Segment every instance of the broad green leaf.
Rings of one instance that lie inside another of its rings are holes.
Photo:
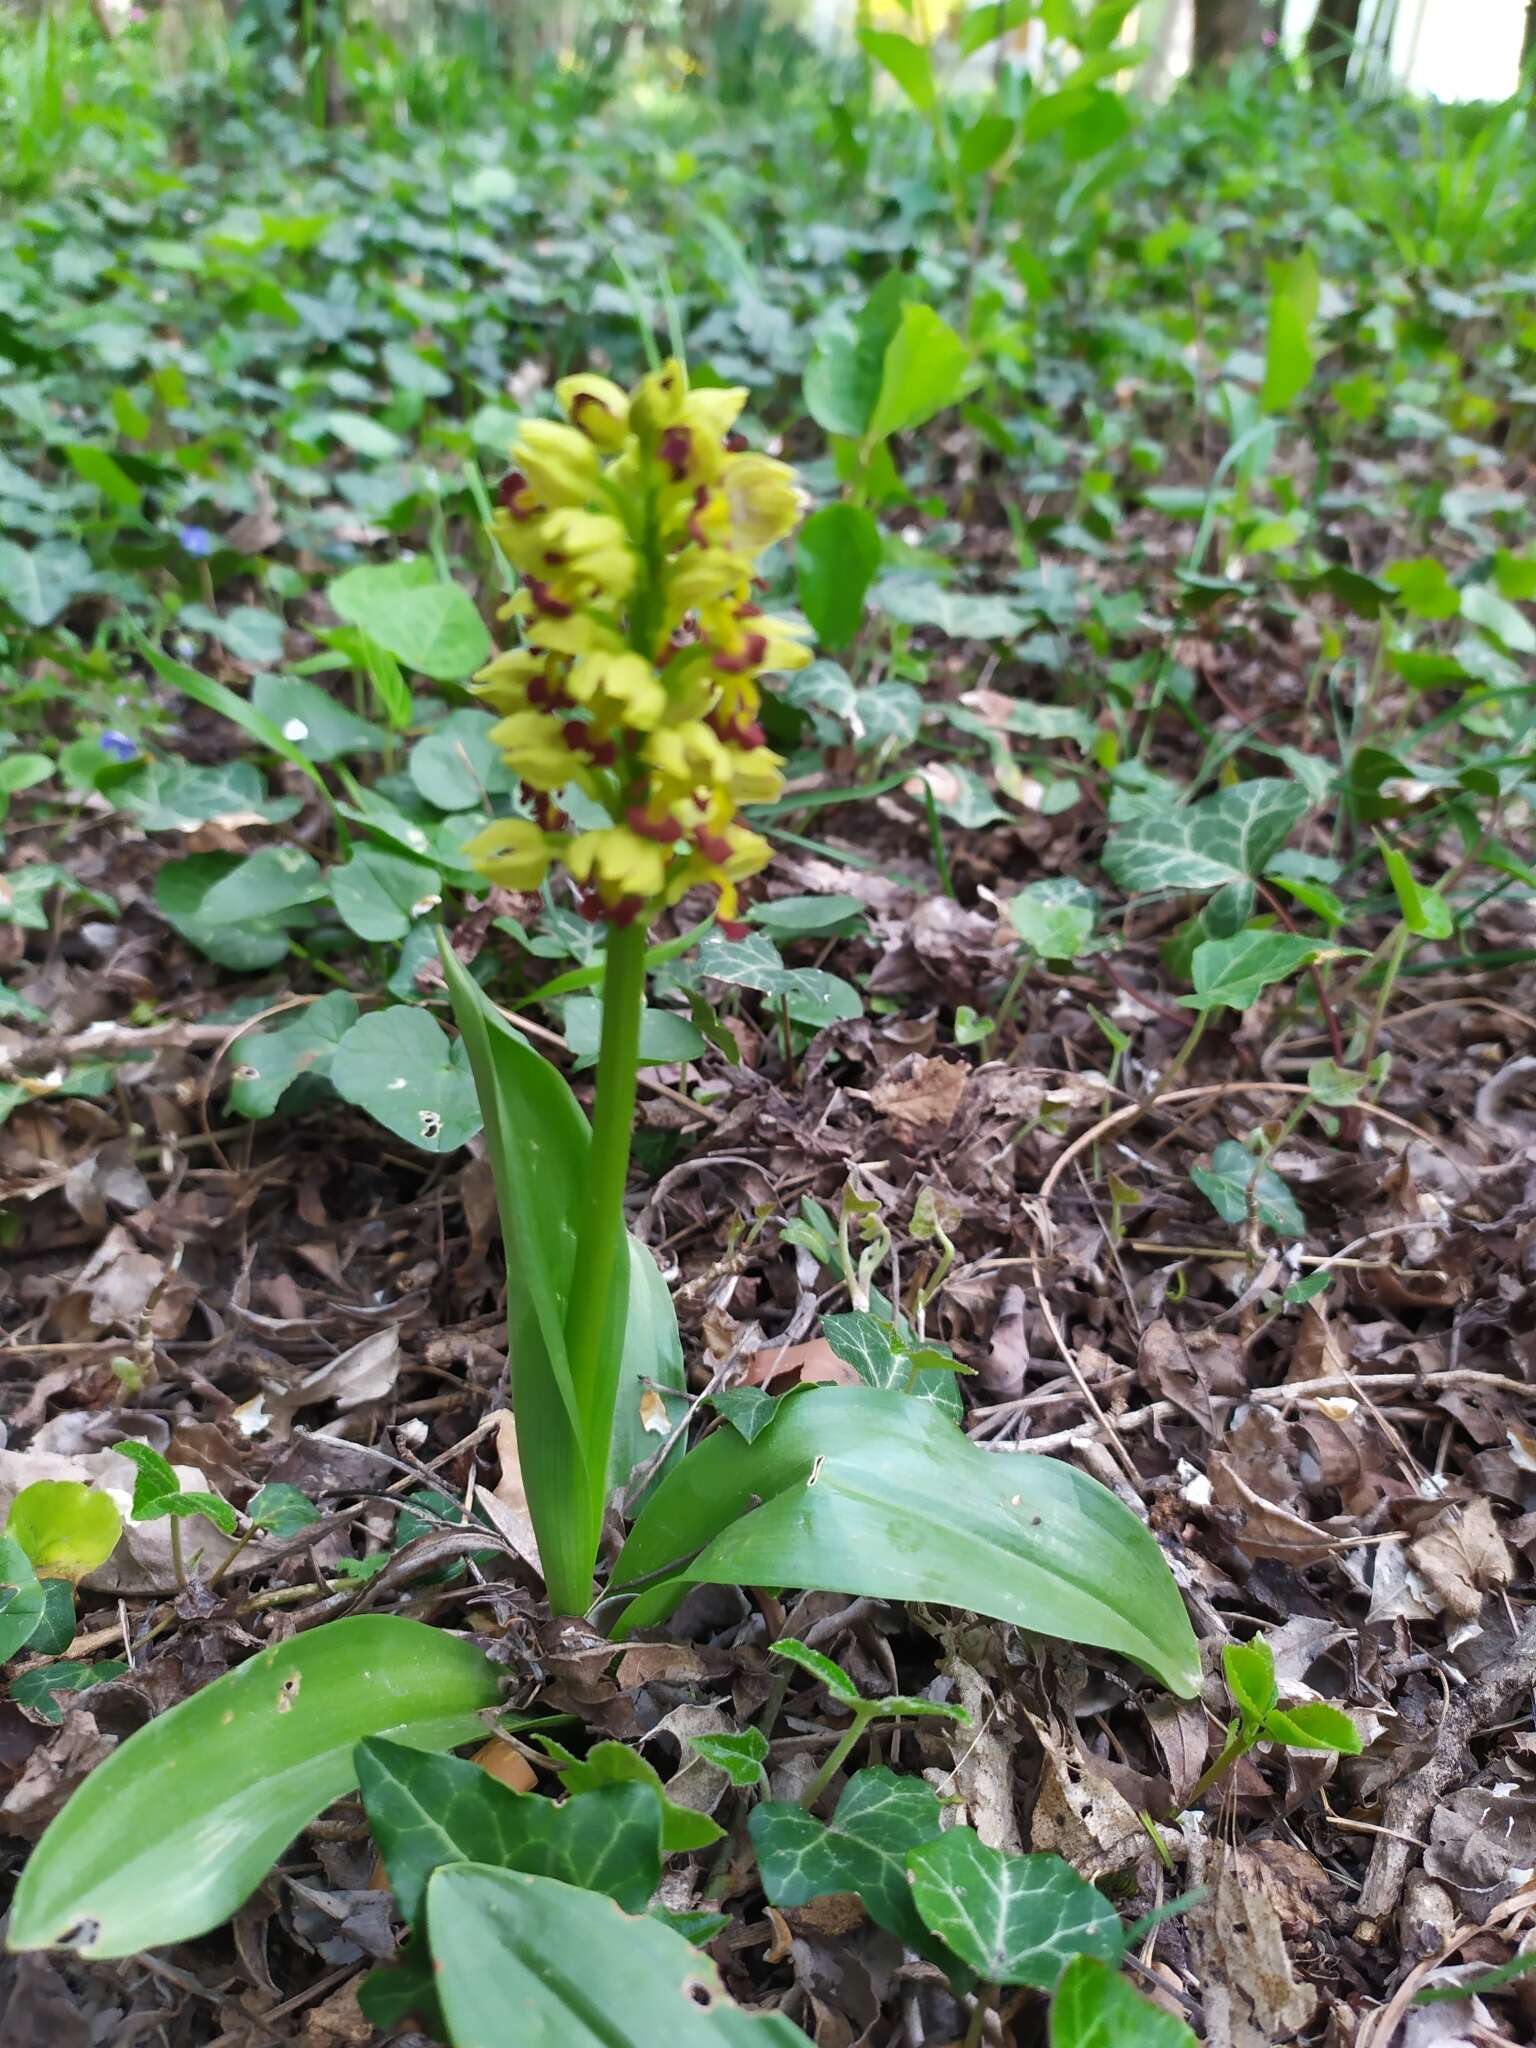
[[[23,1488],[13,1499],[4,1534],[22,1547],[39,1577],[66,1580],[74,1584],[104,1563],[114,1549],[122,1533],[121,1515],[109,1494],[77,1481],[37,1481]]]
[[[895,31],[864,28],[858,31],[857,39],[864,50],[896,83],[916,108],[923,113],[931,113],[937,104],[937,90],[930,53],[926,45]]]
[[[243,925],[281,919],[288,912],[321,899],[327,894],[326,878],[314,856],[301,847],[284,845],[265,847],[241,860],[211,884],[200,901],[199,915],[216,926]]]
[[[307,1075],[316,1080],[327,1079],[334,1052],[359,1017],[357,1001],[343,990],[334,990],[297,1010],[269,1030],[246,1033],[233,1048],[228,1106],[235,1115],[255,1119],[271,1116],[292,1083]]]
[[[584,1375],[578,1384],[566,1346],[565,1330],[577,1236],[585,1194],[591,1131],[564,1078],[512,1028],[440,937],[445,976],[485,1124],[507,1257],[507,1307],[512,1396],[521,1441],[539,1446],[524,1466],[523,1477],[550,1596],[560,1611],[581,1612],[587,1607],[606,1506],[615,1410],[625,1352],[629,1266],[624,1260],[609,1310],[604,1341],[595,1358],[578,1362]]]
[[[655,1918],[626,1916],[610,1899],[543,1877],[458,1863],[436,1871],[428,1887],[427,1921],[440,2002],[453,2048],[486,2048],[493,2042],[546,2042],[567,2048],[802,2048],[806,2037],[782,2016],[746,2014],[727,1999],[712,1961]]]
[[[25,624],[39,628],[50,626],[77,597],[92,588],[94,576],[89,556],[75,541],[50,539],[29,550],[9,540],[0,540],[0,603],[7,605]]]
[[[330,1082],[342,1099],[362,1108],[392,1132],[423,1152],[444,1153],[456,1150],[478,1132],[482,1121],[467,1053],[462,1041],[452,1041],[427,1012],[413,1006],[394,1005],[362,1016],[339,1041],[330,1060]]]
[[[270,823],[285,822],[300,809],[298,798],[270,798],[259,768],[253,761],[239,760],[203,767],[176,760],[147,760],[110,785],[113,801],[149,832],[189,832],[210,821],[257,818]]]
[[[1482,631],[1494,637],[1513,655],[1536,655],[1536,629],[1521,610],[1491,586],[1475,584],[1467,587],[1462,593],[1461,614]]]
[[[43,1598],[43,1615],[27,1644],[28,1651],[35,1656],[61,1656],[73,1642],[77,1627],[75,1588],[72,1581],[59,1577],[39,1577]]]
[[[321,1520],[320,1512],[312,1500],[298,1488],[285,1482],[268,1482],[260,1488],[250,1501],[246,1513],[252,1525],[281,1539],[290,1537]]]
[[[1066,962],[1078,959],[1092,937],[1099,903],[1095,892],[1068,876],[1055,876],[1030,884],[1006,902],[1008,917],[1021,938],[1042,960]]]
[[[448,812],[472,812],[483,806],[488,792],[505,790],[512,782],[489,735],[496,722],[491,714],[471,706],[453,713],[412,747],[408,763],[410,777],[420,795],[436,808]]]
[[[1354,1071],[1341,1067],[1331,1059],[1322,1059],[1312,1062],[1307,1069],[1306,1080],[1309,1093],[1324,1107],[1345,1107],[1358,1102],[1368,1087],[1379,1086],[1387,1071],[1390,1056],[1382,1054],[1372,1061],[1370,1072]]]
[[[35,1634],[44,1618],[45,1596],[27,1553],[13,1536],[0,1536],[0,1665],[8,1662]]]
[[[113,1446],[118,1454],[128,1459],[137,1469],[130,1514],[136,1520],[155,1515],[161,1502],[181,1492],[181,1483],[169,1461],[150,1444],[135,1440],[124,1440]]]
[[[337,701],[318,685],[297,677],[269,674],[255,677],[250,698],[254,708],[283,734],[284,738],[313,762],[324,763],[350,755],[378,752],[387,741],[385,730]]]
[[[637,1751],[618,1741],[604,1740],[593,1745],[584,1758],[576,1759],[545,1738],[544,1745],[562,1765],[559,1775],[568,1793],[579,1797],[608,1786],[646,1786],[659,1804],[661,1819],[661,1849],[668,1855],[707,1847],[721,1839],[725,1831],[707,1815],[668,1798],[656,1769]]]
[[[673,1010],[647,1005],[641,1015],[638,1065],[669,1065],[696,1059],[707,1051],[709,1042],[691,1021]],[[566,1045],[577,1056],[576,1072],[596,1064],[601,1041],[602,1001],[595,997],[578,997],[566,1003],[562,1015]]]
[[[1129,1656],[1185,1698],[1200,1688],[1199,1653],[1171,1573],[1149,1531],[1114,1495],[1067,1463],[1028,1454],[1000,1458],[977,1447],[929,1404],[864,1388],[822,1388],[783,1401],[766,1429],[749,1445],[733,1431],[715,1432],[679,1463],[638,1517],[614,1571],[615,1592],[652,1584],[622,1617],[621,1634],[664,1618],[688,1584],[713,1582],[802,1588],[951,1605]]]
[[[659,1883],[661,1870],[661,1805],[652,1788],[640,1783],[610,1785],[557,1802],[537,1794],[513,1791],[477,1764],[374,1737],[359,1743],[354,1765],[367,1816],[403,1919],[414,1924],[423,1912],[428,1878],[443,1863],[470,1862],[534,1873],[604,1894],[632,1912],[644,1911]]]
[[[331,410],[323,416],[322,426],[353,452],[370,460],[384,462],[396,459],[405,452],[405,444],[397,434],[369,416],[346,408]]]
[[[764,1765],[768,1755],[768,1742],[759,1728],[750,1727],[739,1732],[694,1735],[687,1738],[690,1747],[705,1761],[725,1773],[732,1785],[745,1790],[757,1786],[765,1781]]]
[[[698,949],[697,970],[701,976],[756,990],[785,1005],[792,1020],[816,1029],[863,1016],[863,1002],[857,989],[840,977],[820,969],[787,966],[770,939],[763,932],[754,932],[738,942],[712,930]]]
[[[56,1725],[60,1724],[73,1696],[125,1675],[129,1667],[121,1660],[103,1659],[93,1663],[74,1660],[58,1660],[48,1664],[35,1664],[17,1673],[9,1687],[10,1696],[18,1705]]]
[[[1316,258],[1308,247],[1291,259],[1268,266],[1270,289],[1269,322],[1261,403],[1266,412],[1285,411],[1309,384],[1316,364],[1310,335],[1317,313],[1320,283]]]
[[[1309,806],[1306,792],[1298,783],[1277,779],[1257,779],[1238,784],[1188,806],[1136,816],[1114,833],[1104,848],[1103,865],[1114,881],[1128,893],[1141,894],[1164,889],[1210,891],[1259,877]]]
[[[299,1830],[354,1784],[353,1747],[367,1735],[384,1734],[422,1748],[448,1747],[484,1733],[480,1714],[499,1699],[498,1672],[479,1651],[443,1631],[400,1617],[360,1616],[326,1624],[261,1654],[141,1727],[96,1767],[48,1828],[22,1874],[13,1905],[8,1939],[12,1949],[67,1947],[96,1958],[124,1956],[205,1933],[236,1911]]]
[[[1183,2022],[1140,1995],[1112,1966],[1088,1954],[1073,1959],[1061,1976],[1049,2014],[1049,2048],[1200,2048],[1195,2036]]]
[[[327,597],[340,618],[359,627],[409,669],[438,681],[465,682],[493,652],[491,639],[468,593],[456,583],[440,581],[432,561],[424,556],[416,561],[362,566],[345,572],[328,586]]]
[[[1293,1749],[1332,1752],[1353,1755],[1360,1753],[1362,1746],[1359,1733],[1349,1715],[1323,1702],[1303,1702],[1294,1706],[1273,1709],[1266,1720],[1263,1732],[1265,1739]]]
[[[1266,988],[1289,979],[1319,951],[1316,942],[1294,934],[1265,929],[1247,929],[1229,938],[1209,938],[1195,948],[1190,966],[1196,992],[1180,999],[1181,1005],[1201,1013],[1225,1007],[1245,1011]]]
[[[1403,606],[1411,615],[1423,619],[1442,619],[1455,616],[1461,610],[1461,597],[1439,560],[1429,555],[1395,561],[1382,569],[1382,579],[1398,591]]]
[[[1301,1239],[1306,1234],[1305,1219],[1288,1186],[1269,1166],[1262,1166],[1238,1140],[1228,1139],[1215,1146],[1209,1168],[1193,1167],[1190,1178],[1211,1203],[1225,1223],[1237,1226],[1246,1224],[1251,1208],[1258,1221],[1281,1237]]]
[[[1223,1669],[1229,1691],[1242,1716],[1245,1733],[1261,1727],[1278,1699],[1273,1653],[1261,1637],[1256,1637],[1247,1643],[1228,1642],[1222,1649]]]
[[[285,648],[285,626],[280,616],[253,606],[241,605],[222,615],[207,606],[193,605],[185,608],[178,616],[178,626],[210,635],[247,667],[272,668],[283,660]]]
[[[920,301],[908,301],[902,306],[899,324],[885,351],[878,397],[866,433],[866,441],[879,441],[921,425],[959,398],[970,364],[970,348],[938,314]]]
[[[940,1837],[940,1808],[937,1795],[923,1778],[874,1767],[856,1772],[846,1783],[831,1821],[825,1824],[793,1802],[762,1802],[753,1809],[747,1821],[766,1897],[777,1907],[793,1908],[830,1893],[857,1892],[872,1920],[942,1966],[947,1956],[929,1935],[914,1905],[907,1860],[912,1851]]]
[[[347,862],[331,870],[328,880],[331,897],[343,922],[359,937],[374,943],[402,940],[415,922],[437,907],[442,897],[442,877],[436,868],[372,846],[359,846]]]
[[[649,1248],[628,1233],[629,1278],[624,1343],[614,1410],[609,1459],[609,1487],[613,1492],[627,1488],[637,1468],[654,1458],[664,1439],[687,1415],[685,1364],[673,1296]],[[653,1491],[662,1474],[686,1452],[685,1433],[680,1432],[671,1452],[630,1507],[632,1512]]]
[[[244,698],[221,683],[164,654],[135,627],[129,628],[141,653],[164,682],[231,720],[253,740],[297,768],[329,799],[323,779],[308,756],[284,735],[280,727]]]
[[[884,550],[880,532],[871,514],[862,507],[841,501],[821,508],[802,525],[796,543],[797,582],[801,607],[824,647],[843,648],[856,636],[863,618],[865,597],[881,565]]]
[[[921,1362],[922,1352],[904,1343],[890,1326],[865,1311],[823,1316],[821,1333],[837,1357],[852,1365],[865,1385],[905,1394],[930,1402],[956,1422],[964,1412],[954,1366],[934,1366]]]
[[[1054,1988],[1069,1960],[1085,1953],[1115,1963],[1125,1950],[1125,1932],[1112,1905],[1061,1858],[1052,1854],[1011,1855],[984,1845],[972,1828],[959,1826],[914,1849],[908,1858],[913,1903],[923,1923],[987,1983],[1028,1985],[1048,1991]]]
[[[803,896],[776,898],[752,905],[747,914],[747,921],[781,942],[803,937],[856,936],[864,930],[866,923],[865,909],[859,899],[850,895],[833,894],[824,896]]]

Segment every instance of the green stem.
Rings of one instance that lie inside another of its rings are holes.
[[[1210,1788],[1229,1772],[1254,1744],[1244,1740],[1240,1734],[1235,1734],[1224,1746],[1217,1758],[1201,1776],[1178,1811],[1182,1813],[1195,1807]]]
[[[609,1338],[608,1311],[624,1251],[625,1229],[623,1203],[629,1164],[645,974],[646,930],[639,922],[624,928],[609,926],[603,985],[603,1013],[592,1126],[586,1210],[578,1236],[566,1336],[571,1371],[586,1430],[590,1488],[599,1503],[593,1526],[594,1550],[582,1584],[548,1583],[555,1614],[581,1614],[591,1602],[591,1575],[613,1419],[591,1413],[594,1391],[605,1384],[600,1351]]]
[[[1368,1070],[1374,1057],[1388,1007],[1408,944],[1410,935],[1406,923],[1400,921],[1389,942],[1385,968],[1373,1013],[1361,1062],[1362,1066]]]
[[[852,1709],[852,1720],[801,1797],[800,1803],[805,1810],[810,1811],[865,1732],[869,1722],[879,1716],[879,1702],[866,1702]]]
[[[174,1514],[169,1517],[170,1550],[174,1576],[178,1590],[185,1591],[187,1587],[181,1528],[181,1518]]]
[[[992,1987],[982,1987],[975,1996],[963,2048],[980,2048],[984,2039],[987,2016],[993,2005]]]

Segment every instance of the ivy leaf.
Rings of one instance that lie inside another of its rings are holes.
[[[1125,1931],[1110,1902],[1057,1855],[1012,1856],[984,1845],[970,1827],[956,1827],[912,1851],[908,1859],[913,1901],[925,1925],[987,1982],[1026,1985],[1052,1991],[1072,1957],[1086,1954],[1117,1963],[1125,1947]]]
[[[1061,1975],[1051,2007],[1049,2019],[1049,2048],[1200,2048],[1195,2036],[1182,2021],[1145,1999],[1109,1964],[1088,1954],[1075,1958]]]
[[[741,1436],[747,1443],[751,1443],[772,1419],[778,1404],[776,1398],[760,1388],[742,1387],[722,1390],[709,1397],[709,1402]]]
[[[763,1767],[768,1754],[768,1744],[760,1729],[750,1727],[739,1732],[696,1735],[688,1738],[690,1747],[704,1760],[725,1773],[732,1785],[739,1788],[750,1788],[763,1784],[765,1776]]]
[[[120,1660],[103,1660],[93,1663],[74,1660],[61,1660],[45,1665],[33,1665],[17,1674],[10,1684],[10,1697],[21,1707],[56,1726],[62,1722],[67,1696],[87,1691],[90,1687],[119,1678],[127,1672],[128,1666]]]
[[[1277,778],[1261,778],[1238,784],[1186,807],[1136,816],[1112,836],[1104,849],[1103,865],[1114,881],[1130,894],[1169,889],[1211,891],[1260,876],[1309,806],[1307,794],[1298,783]]]
[[[1262,1166],[1240,1142],[1228,1139],[1217,1145],[1212,1154],[1210,1168],[1194,1167],[1190,1179],[1205,1194],[1225,1223],[1243,1225],[1248,1219],[1250,1200],[1260,1222],[1281,1237],[1302,1238],[1306,1233],[1305,1219],[1286,1183],[1269,1166]]]
[[[857,1706],[863,1704],[863,1696],[850,1676],[833,1660],[796,1638],[782,1637],[771,1646],[773,1654],[783,1657],[808,1673],[823,1685],[831,1697],[846,1705]]]
[[[1093,933],[1099,903],[1095,892],[1068,876],[1055,876],[1030,884],[1007,902],[1007,913],[1020,938],[1044,961],[1069,962],[1081,956]]]
[[[793,1908],[830,1893],[856,1892],[872,1920],[942,1967],[952,1966],[952,1958],[927,1930],[915,1906],[906,1867],[910,1852],[940,1836],[940,1809],[937,1794],[921,1777],[898,1775],[883,1766],[860,1770],[847,1781],[830,1824],[821,1822],[797,1804],[765,1801],[753,1809],[747,1821],[767,1899],[779,1908]]]
[[[248,1519],[256,1528],[285,1539],[322,1518],[317,1507],[299,1488],[283,1482],[268,1482],[252,1497],[247,1510]]]
[[[10,1660],[35,1634],[44,1617],[46,1596],[24,1549],[12,1536],[0,1537],[0,1665]]]
[[[963,1402],[956,1380],[957,1364],[936,1367],[919,1360],[943,1356],[935,1351],[921,1352],[908,1348],[889,1325],[863,1311],[823,1316],[822,1334],[835,1355],[853,1367],[865,1385],[900,1392],[931,1403],[958,1422],[963,1412]]]
[[[661,1805],[661,1848],[666,1855],[709,1846],[722,1838],[724,1830],[708,1816],[668,1799],[657,1771],[638,1752],[617,1741],[600,1741],[580,1760],[548,1738],[540,1738],[544,1749],[561,1764],[560,1779],[570,1794],[581,1794],[606,1786],[639,1784],[650,1788]]]
[[[1180,998],[1180,1005],[1204,1014],[1223,1007],[1246,1011],[1264,989],[1288,979],[1318,953],[1316,942],[1298,935],[1264,929],[1246,929],[1229,938],[1209,938],[1195,948],[1190,965],[1196,993]]]

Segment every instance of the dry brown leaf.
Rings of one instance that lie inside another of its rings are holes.
[[[1279,1914],[1264,1890],[1246,1880],[1240,1858],[1213,1847],[1213,1855],[1219,1859],[1209,1896],[1191,1910],[1188,1924],[1201,1971],[1211,2048],[1268,2048],[1291,2039],[1310,2021],[1317,2007],[1317,1992],[1296,1978],[1285,1943]]]
[[[509,1411],[502,1410],[486,1420],[495,1422],[496,1446],[500,1464],[500,1475],[494,1490],[477,1484],[475,1497],[491,1523],[523,1560],[543,1575],[536,1536],[521,1475],[515,1419]]]
[[[1125,1871],[1151,1848],[1148,1837],[1128,1799],[1083,1760],[1076,1771],[1068,1754],[1039,1722],[1034,1723],[1044,1746],[1043,1768],[1030,1824],[1030,1849],[1059,1854],[1090,1882]]]
[[[1407,1558],[1431,1597],[1446,1612],[1458,1620],[1473,1620],[1479,1615],[1484,1595],[1510,1583],[1514,1575],[1514,1560],[1498,1529],[1490,1503],[1482,1496],[1468,1503],[1449,1503],[1431,1528],[1407,1546]]]
[[[900,1061],[867,1092],[871,1104],[892,1123],[899,1134],[931,1136],[949,1125],[959,1107],[970,1070],[960,1062],[916,1054]]]
[[[399,1328],[392,1323],[374,1331],[289,1389],[270,1389],[268,1396],[276,1422],[285,1428],[299,1409],[331,1401],[344,1413],[369,1402],[384,1399],[392,1391],[401,1369]]]

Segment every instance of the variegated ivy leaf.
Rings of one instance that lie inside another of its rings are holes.
[[[908,1862],[914,1904],[926,1925],[988,1983],[1023,1984],[1051,1991],[1073,1957],[1086,1954],[1116,1963],[1125,1947],[1125,1934],[1115,1908],[1060,1857],[1049,1854],[1014,1856],[985,1846],[971,1828],[956,1827],[911,1852]]]
[[[1259,876],[1310,805],[1305,790],[1294,782],[1274,777],[1244,782],[1182,808],[1135,817],[1112,835],[1104,850],[1103,865],[1112,879],[1130,894],[1144,894],[1162,890],[1212,891]]]

